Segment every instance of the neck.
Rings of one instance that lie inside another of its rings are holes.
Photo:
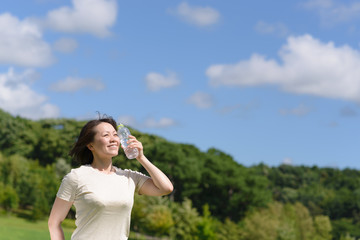
[[[105,173],[109,173],[113,172],[112,160],[110,159],[111,160],[100,159],[94,158],[94,159],[91,165],[94,168],[100,171],[107,172]]]

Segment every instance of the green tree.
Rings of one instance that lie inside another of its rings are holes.
[[[316,232],[314,239],[315,240],[330,240],[332,239],[332,235],[331,234],[332,228],[330,220],[328,216],[316,216],[314,219],[314,225]]]
[[[34,147],[37,143],[37,138],[36,134],[38,133],[36,126],[36,122],[22,118],[18,117],[14,117],[0,109],[0,144],[0,148],[2,152],[6,155],[11,155],[16,154],[21,155],[26,157],[30,156],[32,151]]]
[[[196,195],[202,191],[199,185],[201,183],[202,171],[204,163],[204,159],[201,157],[202,155],[198,149],[193,146],[184,144],[177,144],[169,142],[163,139],[152,136],[147,140],[144,135],[140,140],[144,140],[144,146],[145,152],[151,161],[169,176],[174,185],[174,190],[171,196],[173,197],[175,201],[181,202],[186,198],[194,199]]]
[[[170,229],[174,226],[174,222],[172,216],[171,210],[167,206],[163,205],[156,205],[149,209],[148,213],[145,218],[145,225],[147,232],[151,234],[156,236],[160,236],[169,235],[169,233]]]
[[[240,224],[235,223],[228,218],[223,222],[223,223],[219,221],[216,221],[215,232],[216,230],[216,238],[219,240],[237,240],[242,239],[242,236],[243,232],[241,227]]]
[[[19,185],[23,175],[26,175],[26,171],[28,170],[28,160],[27,160],[23,157],[18,155],[4,156],[0,153],[0,179],[5,185],[9,185],[15,187],[13,188],[17,188]]]
[[[348,235],[352,237],[359,238],[360,236],[360,223],[358,222],[354,222],[354,220],[349,218],[340,218],[342,219],[333,220],[332,223],[332,234],[334,238],[335,239],[339,239]]]
[[[135,195],[135,199],[133,208],[131,216],[132,220],[132,229],[139,232],[156,236],[168,236],[172,227],[174,226],[174,223],[169,199],[165,197],[157,197],[141,196]]]
[[[300,203],[290,204],[283,204],[275,201],[274,203],[270,204],[268,208],[258,210],[253,212],[246,217],[243,222],[242,229],[243,231],[241,239],[248,240],[252,239],[277,240],[281,239],[286,240],[303,240],[326,239],[331,239],[329,221],[326,222],[326,218],[317,218],[315,224],[306,207]],[[320,226],[320,224],[325,224],[325,226]]]
[[[172,209],[174,221],[174,226],[171,230],[171,234],[170,235],[172,239],[193,240],[198,240],[198,230],[197,226],[201,219],[200,218],[198,213],[196,209],[192,207],[191,200],[185,199],[181,205],[175,204]]]
[[[55,199],[59,184],[58,179],[54,170],[52,166],[42,167],[35,163],[31,167],[31,183],[33,187],[32,190],[33,208],[31,216],[32,220],[37,220],[49,214],[52,204]]]
[[[355,237],[351,237],[348,233],[345,235],[341,235],[340,240],[356,240],[356,238]]]
[[[201,192],[193,198],[194,200],[194,205],[200,210],[202,206],[198,206],[201,204],[208,203],[211,213],[222,220],[229,218],[234,221],[238,221],[244,216],[246,212],[253,208],[264,206],[271,201],[271,191],[268,189],[269,185],[267,178],[258,174],[252,169],[248,169],[234,161],[232,157],[216,149],[209,149],[205,157],[205,161],[200,186]]]
[[[201,216],[201,217],[198,224],[198,235],[199,239],[204,240],[216,240],[217,238],[217,236],[215,232],[215,228],[216,224],[215,220],[211,217],[211,214],[209,210],[209,207],[206,203],[203,207],[203,216]]]
[[[69,173],[71,169],[71,165],[64,159],[62,158],[58,158],[55,163],[54,168],[55,172],[57,177],[61,179],[64,176],[68,173]]]
[[[9,213],[18,208],[19,200],[19,199],[15,190],[12,186],[8,185],[6,185],[4,186],[1,182],[0,185],[0,203],[3,208]]]

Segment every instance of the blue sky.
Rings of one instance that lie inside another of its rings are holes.
[[[360,1],[311,0],[303,1],[234,1],[178,1],[52,0],[3,0],[0,6],[0,108],[12,114],[34,119],[49,118],[66,118],[87,119],[96,117],[96,111],[110,115],[116,119],[143,132],[159,135],[173,142],[193,144],[204,152],[212,146],[230,155],[238,162],[246,166],[263,163],[273,167],[283,163],[298,165],[360,169],[359,156],[360,132],[359,120],[360,108]]]

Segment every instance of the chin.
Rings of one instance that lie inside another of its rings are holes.
[[[116,157],[118,154],[118,152],[114,153],[116,152],[112,153],[111,152],[112,157]]]

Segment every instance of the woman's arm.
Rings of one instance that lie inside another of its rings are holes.
[[[137,140],[134,136],[130,136],[129,143],[131,147],[138,148],[139,152],[137,159],[139,161],[149,174],[151,178],[146,181],[139,190],[139,194],[153,196],[161,196],[169,194],[173,191],[173,186],[171,182],[167,176],[158,168],[153,164],[144,156],[142,143]]]
[[[64,220],[68,213],[73,203],[71,202],[66,201],[57,197],[56,198],[49,217],[48,224],[51,240],[64,240],[64,234],[62,229],[61,226],[62,221]]]

